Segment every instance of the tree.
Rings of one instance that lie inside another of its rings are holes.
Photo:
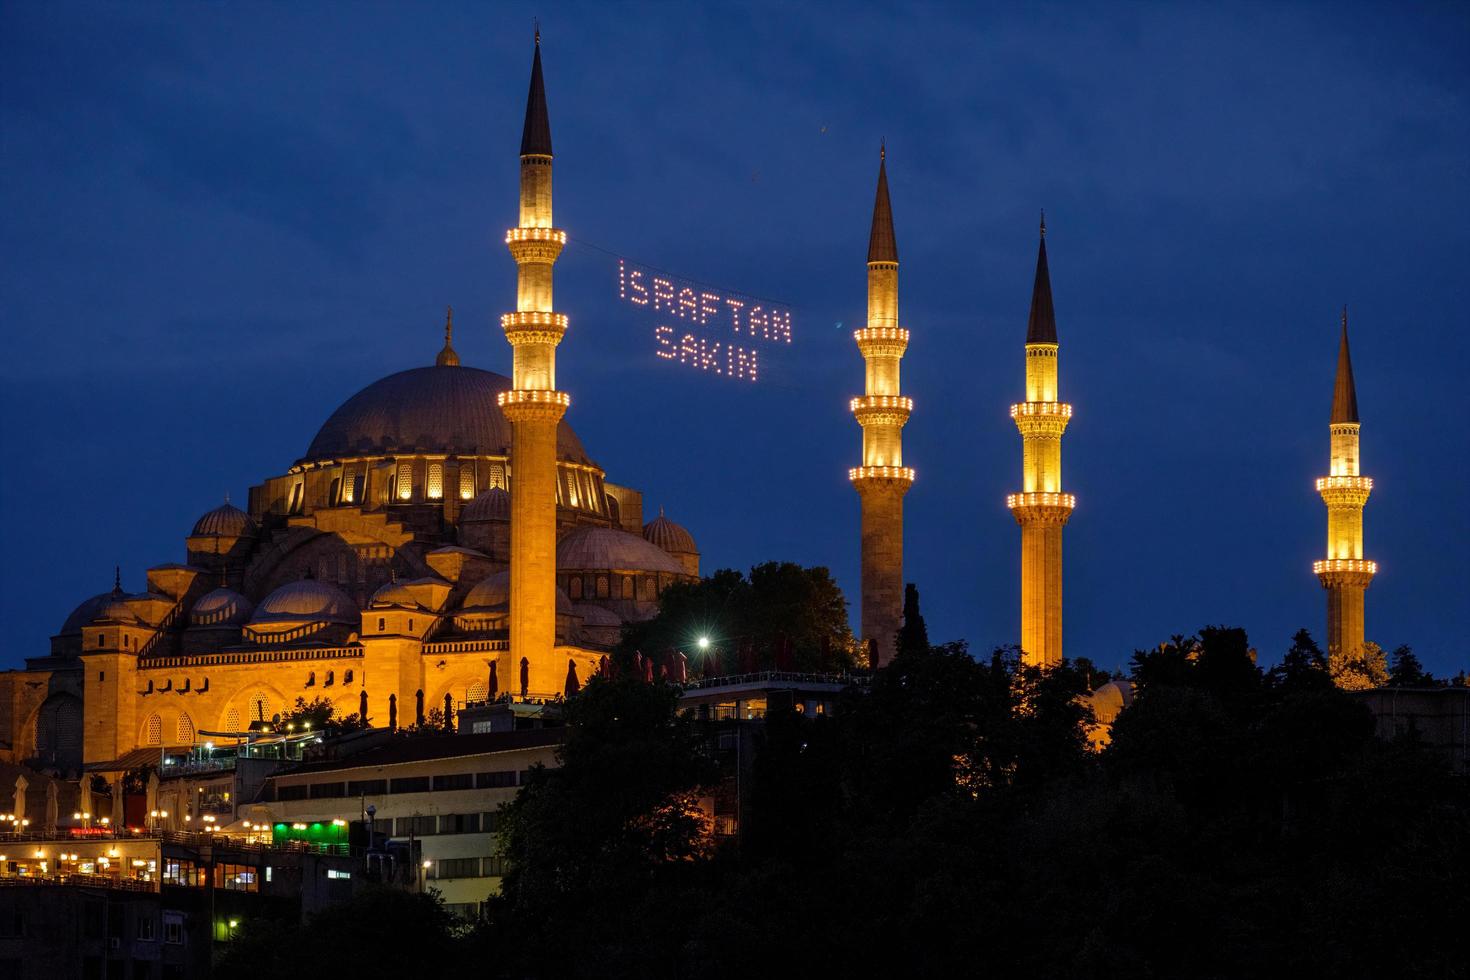
[[[896,651],[899,656],[916,653],[927,653],[930,648],[926,625],[920,610],[918,589],[914,583],[908,583],[905,588],[905,595],[903,609],[903,621],[896,637]]]
[[[670,686],[622,678],[595,677],[565,706],[566,738],[558,750],[559,768],[535,767],[520,794],[502,809],[501,842],[508,867],[500,897],[492,901],[490,933],[497,937],[511,935],[544,974],[583,975],[605,963],[609,951],[629,939],[619,925],[656,887],[694,867],[710,847],[710,830],[698,805],[698,791],[716,780],[716,772],[693,719],[677,712],[678,690]]]
[[[1363,690],[1384,686],[1388,680],[1388,672],[1383,651],[1377,644],[1369,641],[1356,651],[1329,654],[1329,671],[1334,683],[1343,690]]]
[[[789,646],[794,668],[807,671],[835,671],[853,666],[853,640],[847,619],[847,601],[826,567],[802,567],[790,562],[769,562],[752,567],[748,575],[725,568],[696,583],[677,583],[666,588],[659,598],[659,614],[652,619],[626,628],[617,656],[624,660],[638,651],[655,658],[675,649],[689,653],[693,669],[710,674],[739,672],[742,650],[762,668],[775,666],[778,648]],[[712,650],[701,654],[696,645],[699,637],[710,638]]]
[[[1399,645],[1390,656],[1390,664],[1387,683],[1391,686],[1429,686],[1435,683],[1433,676],[1423,668],[1421,663],[1408,645]]]
[[[1325,689],[1333,685],[1327,669],[1327,660],[1307,629],[1302,628],[1294,635],[1291,646],[1283,657],[1282,662],[1268,672],[1267,682],[1275,689],[1282,692],[1296,692]]]
[[[281,716],[280,724],[283,729],[289,726],[293,729],[318,731],[327,737],[368,727],[356,713],[343,717],[337,717],[335,706],[330,699],[319,696],[310,701],[298,696],[292,709]]]

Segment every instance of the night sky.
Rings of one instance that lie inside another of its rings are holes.
[[[1043,207],[1061,345],[1061,394],[1077,411],[1064,441],[1064,486],[1080,499],[1066,534],[1066,651],[1119,667],[1136,648],[1214,623],[1244,626],[1269,664],[1303,625],[1324,639],[1325,600],[1309,565],[1325,551],[1325,510],[1311,482],[1325,472],[1339,308],[1349,303],[1366,472],[1377,482],[1366,512],[1366,554],[1381,566],[1367,599],[1368,636],[1388,648],[1406,642],[1440,675],[1470,665],[1465,375],[1470,359],[1470,9],[1463,5],[928,7],[476,4],[9,4],[0,7],[0,303],[5,335],[0,432],[0,665],[39,655],[77,601],[111,587],[114,564],[136,592],[149,565],[181,560],[196,516],[293,463],[334,407],[377,377],[434,361],[447,303],[456,307],[456,345],[465,363],[508,373],[511,357],[497,318],[514,306],[515,270],[502,236],[516,221],[517,159],[535,16],[539,16],[556,159],[556,222],[574,238],[556,268],[556,308],[571,317],[557,381],[574,398],[569,419],[610,479],[644,490],[646,518],[662,506],[697,537],[706,571],[778,558],[831,567],[858,613],[858,501],[845,472],[860,461],[860,431],[846,409],[864,379],[851,331],[864,319],[866,250],[880,140],[885,140],[901,263],[900,319],[912,332],[902,386],[917,402],[903,448],[919,479],[907,500],[905,577],[919,584],[931,639],[967,639],[977,651],[1018,638],[1019,533],[1003,499],[1019,487],[1021,444],[1007,411],[1023,394],[1023,341]],[[793,308],[794,343],[767,356],[753,385],[656,359],[651,317],[619,301],[613,253]]]

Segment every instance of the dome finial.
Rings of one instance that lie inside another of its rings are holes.
[[[1045,212],[1043,207],[1040,213],[1040,236],[1044,239],[1046,232]]]
[[[115,569],[114,594],[121,594],[120,575],[120,565],[115,565]]]
[[[436,366],[458,366],[460,362],[457,354],[452,347],[453,313],[452,306],[446,306],[445,338],[444,347],[436,358]]]

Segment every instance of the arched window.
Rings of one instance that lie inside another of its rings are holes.
[[[610,586],[608,576],[598,576],[596,584],[597,594],[597,598],[610,598]]]
[[[583,584],[580,576],[572,576],[569,582],[569,597],[574,600],[581,600],[583,593]]]
[[[182,745],[192,745],[195,741],[195,729],[192,720],[186,712],[180,715],[177,724],[176,733],[178,743]]]
[[[475,474],[473,465],[462,465],[459,474],[460,496],[461,500],[471,500],[475,495]]]
[[[352,669],[344,670],[343,684],[352,684],[354,675]]]
[[[37,756],[47,764],[65,768],[80,768],[82,761],[83,729],[81,700],[74,695],[58,692],[47,698],[38,712],[35,730]]]
[[[628,600],[634,599],[634,581],[633,577],[629,576],[622,579],[622,598]]]
[[[487,684],[483,681],[476,681],[469,686],[467,690],[466,697],[466,702],[482,702],[488,699],[488,689]]]
[[[427,475],[427,496],[431,499],[443,499],[443,463],[434,462],[429,464]]]
[[[233,732],[237,732],[241,731],[241,725],[239,711],[235,708],[231,708],[227,713],[225,721],[225,726],[228,731]]]
[[[144,741],[146,745],[154,746],[162,744],[162,724],[161,717],[155,712],[147,718],[144,728]]]
[[[258,691],[250,697],[248,704],[250,722],[269,720],[273,717],[272,706],[269,696],[262,692]]]

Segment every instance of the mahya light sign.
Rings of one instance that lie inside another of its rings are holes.
[[[654,353],[658,358],[724,377],[755,382],[759,377],[759,345],[789,345],[792,340],[792,316],[788,307],[695,283],[642,267],[620,258],[618,265],[619,299],[654,315]]]

